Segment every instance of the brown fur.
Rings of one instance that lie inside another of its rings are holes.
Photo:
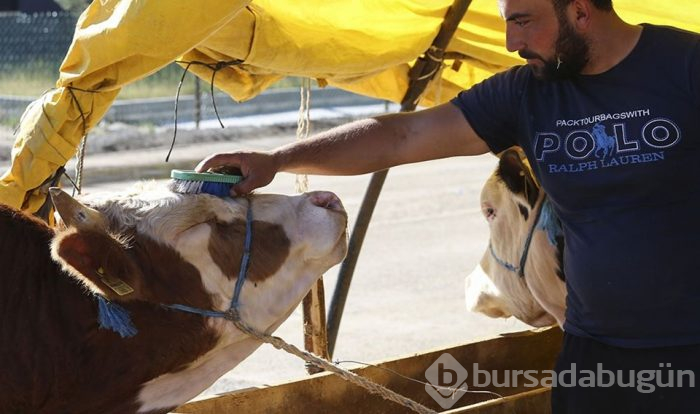
[[[134,324],[139,331],[135,337],[123,339],[111,331],[99,329],[97,321],[97,305],[92,293],[62,270],[51,259],[49,247],[54,232],[41,222],[11,208],[0,206],[0,261],[2,265],[0,303],[0,367],[0,408],[6,413],[132,413],[137,409],[136,397],[141,384],[162,374],[182,370],[193,360],[212,349],[218,338],[201,317],[163,309],[142,299],[166,302],[170,300],[202,307],[212,306],[197,271],[168,247],[136,236],[128,249],[115,251],[128,257],[131,264],[145,278],[139,286],[139,297],[122,304],[130,312]],[[64,240],[101,259],[110,258],[115,247],[96,234],[68,235]],[[86,269],[99,262],[111,270],[115,262],[109,260],[102,262],[94,258],[78,263]],[[75,237],[86,237],[81,244]]]
[[[290,242],[282,226],[264,222],[254,221],[252,226],[253,232],[250,263],[247,279],[254,282],[263,281],[277,272],[289,254]],[[212,230],[209,247],[210,254],[225,275],[230,279],[238,277],[244,246],[246,221],[237,220],[231,223],[210,223]],[[265,234],[264,238],[254,236]]]

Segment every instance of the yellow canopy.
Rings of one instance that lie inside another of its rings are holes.
[[[28,108],[22,121],[12,156],[12,166],[0,179],[0,202],[35,213],[46,198],[38,188],[74,155],[84,133],[100,121],[123,86],[147,76],[173,61],[237,62],[218,70],[214,84],[238,101],[251,99],[273,83],[288,75],[307,77],[356,93],[399,102],[409,86],[408,72],[413,62],[429,48],[453,0],[251,0],[209,0],[205,2],[186,0],[103,0],[93,2],[78,20],[74,39],[63,63],[56,89],[45,94]],[[446,51],[459,53],[461,65],[448,60],[419,102],[427,107],[448,100],[460,91],[505,68],[521,63],[518,57],[504,50],[504,23],[498,12],[496,0],[473,0]],[[615,0],[616,11],[627,21],[666,24],[700,32],[700,3],[696,0],[677,0],[671,3],[648,0]],[[190,70],[208,82],[212,76],[212,68],[192,64]]]

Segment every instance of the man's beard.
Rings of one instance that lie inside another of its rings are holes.
[[[590,48],[586,39],[582,36],[578,34],[564,16],[560,16],[559,21],[560,25],[558,37],[555,43],[555,51],[554,58],[550,59],[545,59],[538,55],[526,50],[520,52],[520,56],[526,59],[538,59],[544,62],[542,66],[530,65],[534,75],[539,79],[546,80],[555,80],[570,79],[580,74],[582,70],[589,61]]]

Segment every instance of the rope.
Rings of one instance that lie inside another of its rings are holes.
[[[342,378],[354,384],[364,388],[369,392],[380,396],[385,399],[389,400],[411,409],[415,412],[423,414],[433,413],[437,414],[437,412],[426,407],[385,387],[349,371],[339,367],[308,352],[301,350],[295,346],[284,341],[281,338],[259,332],[242,321],[236,309],[230,309],[225,314],[225,319],[229,320],[241,331],[263,342],[270,344],[276,348],[283,350],[302,359],[307,362],[325,370],[337,374]]]
[[[438,72],[440,66],[437,66],[434,68],[429,72],[421,76],[414,78],[415,81],[421,80],[429,78]]]
[[[185,67],[177,88],[174,111],[174,132],[170,148],[166,156],[165,162],[168,162],[176,141],[178,121],[178,106],[181,89],[186,75],[189,71],[190,66],[195,65],[204,66],[212,70],[212,74],[210,82],[210,94],[213,107],[218,121],[222,129],[225,128],[219,114],[215,98],[214,90],[215,76],[218,71],[224,68],[239,65],[244,61],[237,59],[229,61],[221,61],[214,63],[209,63],[198,61],[175,61],[175,63],[187,65]]]
[[[545,210],[545,205],[549,205],[546,195],[536,212],[532,225],[528,231],[523,247],[520,259],[518,265],[512,264],[502,259],[496,254],[490,241],[489,242],[489,250],[491,255],[498,264],[510,271],[516,273],[519,277],[524,278],[524,271],[534,233],[536,229],[543,229],[550,224],[540,224],[543,210]],[[548,209],[546,217],[547,220],[551,220],[551,210]],[[554,237],[553,235],[550,240]]]
[[[426,51],[425,56],[437,63],[442,63],[444,59],[445,50],[434,45],[431,45],[429,49]]]
[[[84,163],[84,159],[86,152],[87,135],[85,135],[82,140],[78,150],[76,167],[75,168],[76,180],[74,188],[74,192],[76,189],[78,194],[81,194],[82,188],[82,184]]]
[[[297,123],[296,140],[299,141],[306,139],[309,135],[310,125],[310,78],[303,78],[301,87],[300,88],[300,104]],[[295,189],[297,193],[302,193],[308,191],[308,175],[297,174],[295,181]]]
[[[453,396],[457,393],[461,391],[465,393],[476,394],[485,394],[495,396],[499,398],[504,398],[504,396],[495,392],[486,390],[471,390],[466,387],[465,388],[461,387],[458,388],[435,385],[431,383],[422,381],[409,377],[389,368],[379,366],[374,364],[366,363],[359,361],[349,360],[341,361],[337,360],[333,362],[336,364],[351,363],[365,365],[363,366],[371,367],[385,371],[409,381],[435,388],[436,390],[440,389],[451,392]]]
[[[85,92],[95,93],[97,91],[79,89],[71,86],[66,86],[69,92],[73,101],[76,105],[80,113],[82,124],[83,135],[79,147],[77,155],[77,161],[75,169],[75,173],[76,177],[75,181],[68,179],[73,185],[73,195],[74,197],[77,190],[77,194],[81,194],[82,188],[83,171],[86,146],[88,135],[86,118],[79,101],[75,95],[74,90]]]

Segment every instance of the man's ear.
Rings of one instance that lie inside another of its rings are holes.
[[[84,284],[88,289],[112,301],[125,301],[141,299],[142,293],[142,276],[141,272],[129,255],[124,245],[107,233],[94,230],[80,230],[72,228],[58,234],[52,242],[52,257],[62,268]]]
[[[539,187],[532,175],[528,166],[523,162],[519,151],[515,149],[508,149],[501,154],[499,164],[497,169],[497,173],[511,192],[526,199],[531,208],[534,208],[539,196]]]
[[[595,7],[590,0],[573,0],[567,8],[567,16],[574,27],[580,32],[584,32],[589,29],[591,21],[591,13]]]

